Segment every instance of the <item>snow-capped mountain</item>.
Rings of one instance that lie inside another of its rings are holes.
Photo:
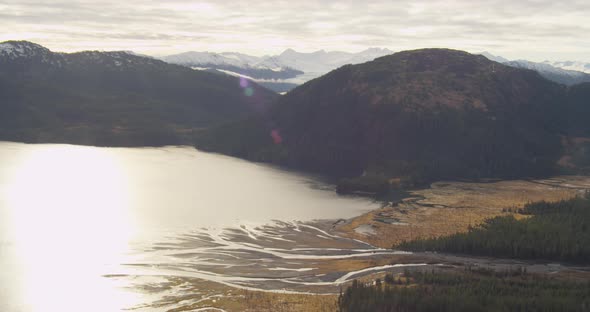
[[[394,53],[394,51],[384,48],[369,48],[365,50],[358,53],[355,53],[352,58],[348,61],[351,64],[358,64],[367,62],[383,56],[389,55]]]
[[[0,55],[7,57],[29,57],[42,54],[49,54],[50,52],[48,49],[40,45],[25,41],[8,41],[0,43]]]
[[[482,55],[489,59],[490,60],[495,61],[500,63],[504,63],[509,61],[509,60],[503,57],[494,55],[486,51],[482,52],[479,54]]]
[[[218,53],[208,52],[196,52],[192,51],[179,54],[167,56],[162,58],[166,62],[190,67],[198,69],[212,69],[252,77],[253,79],[272,80],[279,80],[292,78],[304,73],[277,62],[270,57],[259,57],[233,52]]]
[[[178,64],[195,66],[200,65],[222,65],[243,66],[247,66],[258,61],[256,57],[242,57],[242,55],[237,53],[226,53],[227,57],[223,53],[203,52],[196,52],[192,51],[179,54],[167,56],[162,58],[166,62]]]
[[[115,67],[121,70],[125,67],[149,64],[157,62],[162,63],[161,61],[153,58],[139,55],[129,51],[112,51],[108,52],[90,51],[67,53],[53,52],[43,46],[27,41],[5,41],[0,44],[0,64],[5,67],[13,69],[20,68],[28,68],[32,66],[38,70],[50,70],[68,65],[73,66],[77,65],[84,66],[88,63],[108,67]]]
[[[566,69],[553,64],[560,64],[564,66],[569,65],[571,68],[575,62],[555,62],[553,63],[546,61],[542,63],[534,62],[526,60],[518,60],[510,61],[502,57],[493,55],[487,52],[483,52],[482,55],[489,59],[512,67],[530,69],[538,72],[539,74],[547,79],[566,85],[573,85],[586,82],[590,82],[590,74],[580,71]],[[578,66],[584,63],[578,62]]]
[[[281,82],[300,84],[324,74],[332,70],[347,64],[356,64],[370,61],[376,58],[393,53],[390,49],[371,48],[357,53],[353,53],[333,51],[329,52],[322,50],[309,53],[301,53],[289,48],[279,55],[257,57],[233,52],[218,53],[208,52],[189,52],[163,57],[163,61],[199,69],[214,69],[245,76],[258,80],[274,80]]]
[[[357,53],[352,53],[335,51],[327,52],[323,50],[309,53],[303,53],[288,49],[276,57],[279,62],[293,68],[299,69],[305,72],[314,72],[325,73],[332,70],[347,64],[354,64],[363,63],[385,55],[391,54],[394,52],[387,49],[371,48]]]
[[[4,66],[20,66],[25,63],[48,64],[55,66],[62,66],[65,60],[62,55],[57,53],[53,53],[48,49],[40,45],[31,42],[23,41],[6,41],[0,43],[0,63],[4,63]]]
[[[590,74],[578,71],[562,69],[545,63],[538,63],[525,60],[517,60],[503,63],[513,67],[530,69],[534,70],[546,78],[553,81],[567,85],[573,85],[585,82],[590,82]]]
[[[279,62],[293,68],[303,70],[304,74],[287,81],[298,84],[301,84],[321,76],[335,69],[348,64],[358,64],[370,61],[382,56],[388,55],[394,53],[390,49],[370,48],[357,53],[352,53],[336,51],[326,51],[322,50],[309,53],[298,52],[292,49],[287,50],[275,57]]]
[[[544,61],[543,64],[547,64],[552,66],[557,67],[564,69],[569,70],[584,72],[590,74],[590,63],[579,62],[575,61],[558,61],[554,62],[548,61]]]
[[[304,53],[298,52],[292,49],[288,49],[276,57],[280,62],[294,68],[297,68],[306,72],[325,72],[345,64],[347,60],[351,58],[350,53],[340,52],[327,52],[323,50],[310,53]]]

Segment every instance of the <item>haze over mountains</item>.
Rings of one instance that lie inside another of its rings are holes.
[[[545,61],[542,63],[547,64],[556,67],[568,70],[579,71],[587,73],[590,73],[590,63],[571,61],[555,61],[553,62],[549,61]]]
[[[258,57],[234,52],[217,53],[209,52],[188,52],[160,58],[167,62],[202,70],[217,70],[232,75],[241,75],[252,79],[279,92],[287,91],[298,85],[322,75],[343,65],[363,63],[384,55],[393,54],[392,50],[377,48],[370,48],[357,53],[340,52],[336,51],[328,52],[322,50],[310,53],[301,53],[289,48],[279,55]],[[273,87],[278,83],[282,85],[278,89]]]
[[[258,57],[235,52],[216,53],[212,52],[188,52],[162,57],[161,59],[167,62],[185,66],[200,70],[219,71],[232,75],[247,77],[264,85],[278,92],[286,92],[299,85],[344,65],[351,64],[358,64],[374,60],[375,58],[395,53],[389,49],[377,48],[370,48],[357,53],[353,53],[333,51],[327,52],[323,50],[309,53],[301,53],[289,48],[279,55]],[[584,82],[590,82],[590,63],[566,61],[553,62],[545,61],[541,63],[524,60],[512,60],[486,52],[482,52],[488,59],[514,67],[530,69],[538,72],[546,78],[565,85],[572,85]]]
[[[585,82],[590,82],[590,63],[574,62],[555,62],[545,61],[541,63],[524,60],[515,60],[511,61],[500,56],[493,55],[487,52],[483,52],[482,55],[491,60],[514,67],[534,70],[538,72],[547,79],[566,85],[573,85]]]

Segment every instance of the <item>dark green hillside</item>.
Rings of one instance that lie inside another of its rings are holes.
[[[248,84],[249,91],[240,85],[239,79],[225,75],[197,71],[149,58],[137,56],[122,52],[85,52],[69,54],[54,53],[40,46],[27,42],[4,42],[2,46],[10,46],[9,50],[0,50],[0,140],[9,140],[31,142],[59,142],[98,145],[122,145],[126,146],[176,144],[190,142],[193,130],[239,119],[266,110],[277,95],[253,83]]]
[[[537,72],[509,67],[466,52],[442,49],[425,49],[398,53],[363,64],[345,66],[299,87],[279,99],[264,121],[257,124],[258,132],[267,137],[253,139],[268,145],[240,143],[246,148],[235,149],[230,140],[213,141],[206,138],[222,131],[227,136],[241,137],[244,131],[235,125],[233,135],[230,129],[202,133],[197,139],[197,147],[255,160],[267,161],[271,159],[280,164],[342,176],[357,176],[362,173],[404,178],[407,185],[447,178],[475,178],[492,177],[511,178],[552,174],[556,169],[556,163],[563,151],[560,136],[567,134],[569,121],[565,115],[564,104],[567,94],[567,88],[542,78]],[[281,136],[281,144],[274,144],[269,135],[272,129]]]
[[[562,116],[565,127],[565,131],[569,134],[569,137],[562,139],[565,149],[565,153],[560,162],[567,172],[574,173],[590,174],[590,86],[590,82],[569,87],[568,91],[568,95],[564,110],[565,114]]]
[[[518,220],[511,216],[497,217],[489,220],[480,227],[474,228],[466,233],[455,234],[451,236],[402,243],[398,248],[406,250],[419,251],[434,251],[469,254],[505,258],[538,259],[573,262],[584,264],[590,263],[590,196],[554,203],[539,202],[528,205],[520,212],[530,217]]]
[[[584,83],[573,86],[568,89],[567,112],[564,123],[568,132],[571,136],[584,137],[590,137],[590,83]]]

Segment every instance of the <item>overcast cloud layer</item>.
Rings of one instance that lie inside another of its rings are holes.
[[[578,60],[590,62],[590,1],[520,0],[454,1],[308,1],[302,0],[280,1],[234,0],[189,2],[181,1],[116,0],[112,1],[59,0],[55,1],[0,0],[0,41],[17,39],[34,41],[57,51],[100,50],[129,50],[154,55],[162,55],[188,51],[236,51],[258,55],[279,53],[288,48],[304,51],[326,50],[359,51],[369,47],[384,47],[396,51],[427,47],[445,47],[477,52],[486,50],[510,58],[526,58],[532,60]]]

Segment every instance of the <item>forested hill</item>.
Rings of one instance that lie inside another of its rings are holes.
[[[587,108],[579,109],[580,104],[587,106],[582,90],[571,92],[566,87],[547,80],[534,71],[509,67],[480,56],[460,51],[444,49],[424,49],[397,53],[358,65],[345,66],[299,87],[278,100],[266,117],[249,120],[201,133],[197,140],[197,147],[260,161],[267,161],[341,176],[378,175],[388,178],[401,177],[410,181],[428,181],[446,178],[521,177],[552,174],[563,151],[560,137],[568,135],[568,131],[576,129],[578,135],[588,135],[586,121],[590,119]],[[577,94],[576,100],[569,100],[569,94]],[[572,117],[574,111],[584,114]]]
[[[568,89],[567,104],[564,110],[567,114],[563,117],[564,119],[563,123],[565,126],[565,131],[572,136],[577,137],[586,137],[590,136],[590,82],[588,82],[572,86]]]
[[[190,142],[193,130],[243,118],[267,109],[277,95],[251,82],[242,82],[237,78],[225,75],[198,71],[125,52],[100,52],[92,51],[68,54],[56,53],[36,44],[24,41],[10,41],[0,43],[0,140],[32,142],[60,142],[95,145],[128,146],[176,144]]]

